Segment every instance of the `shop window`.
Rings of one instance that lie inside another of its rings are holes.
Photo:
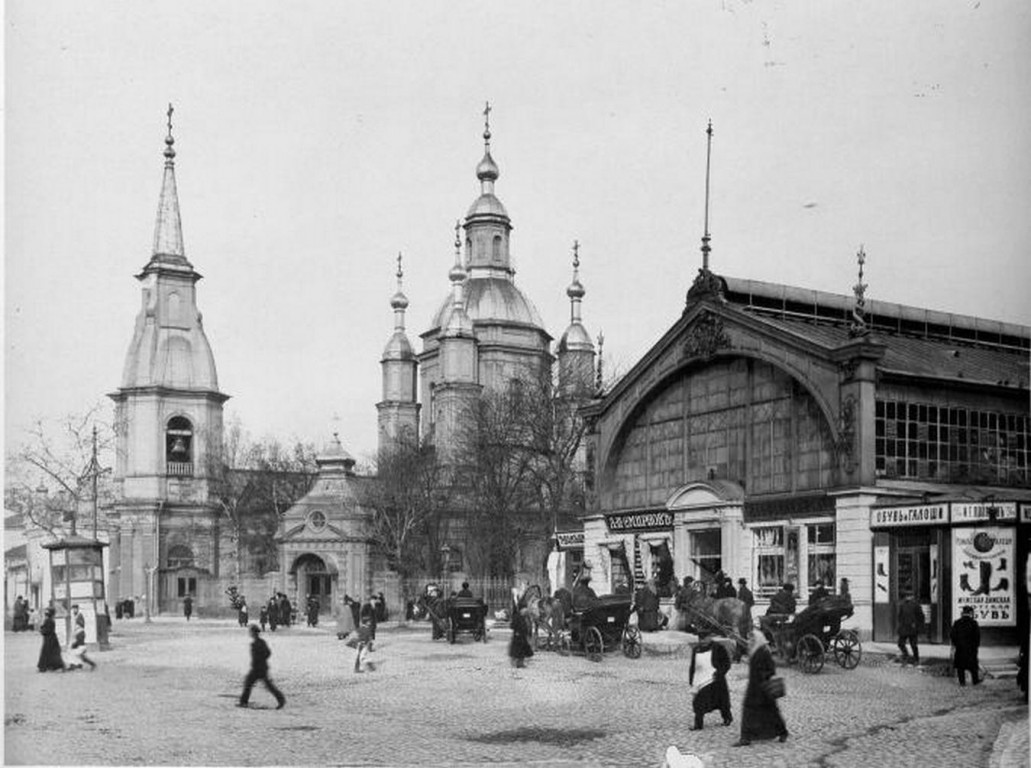
[[[784,530],[783,526],[767,526],[754,529],[754,549],[756,556],[756,570],[755,591],[757,597],[770,597],[778,591],[785,581],[785,563]]]
[[[810,589],[814,588],[818,582],[822,582],[830,592],[834,592],[836,587],[835,554],[835,527],[833,523],[827,523],[807,526],[808,552],[808,578]]]
[[[181,577],[177,579],[177,597],[182,598],[188,595],[195,596],[197,591],[196,578],[194,577]]]
[[[610,549],[610,563],[611,585],[613,594],[629,594],[631,590],[631,577],[629,565],[624,548],[621,547],[617,549]]]
[[[696,567],[696,578],[711,584],[715,583],[715,575],[722,569],[721,556],[721,534],[719,530],[691,532],[691,553],[692,561]]]

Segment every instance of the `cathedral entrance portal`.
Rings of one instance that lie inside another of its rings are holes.
[[[337,569],[317,555],[311,553],[307,553],[298,557],[294,562],[291,572],[294,577],[297,592],[293,599],[300,615],[305,612],[308,596],[314,597],[318,600],[320,615],[332,612],[333,584],[337,576]]]

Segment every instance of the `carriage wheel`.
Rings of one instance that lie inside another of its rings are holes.
[[[447,639],[450,644],[454,644],[456,640],[456,632],[454,623],[449,617],[448,622]]]
[[[625,656],[634,659],[640,658],[642,651],[642,645],[640,632],[638,628],[633,626],[627,626],[622,639],[622,649]]]
[[[583,636],[583,644],[584,652],[591,661],[601,661],[604,651],[604,640],[598,628],[593,626],[587,628]]]
[[[852,670],[858,665],[862,655],[861,644],[857,633],[852,630],[842,630],[832,639],[831,644],[836,662],[842,667],[848,670]]]
[[[806,634],[799,640],[796,649],[796,658],[803,673],[813,674],[818,673],[824,665],[824,647],[819,638],[811,634]]]

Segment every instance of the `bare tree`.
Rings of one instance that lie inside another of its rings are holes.
[[[389,567],[400,576],[403,604],[407,605],[412,578],[420,573],[435,572],[442,566],[435,557],[446,534],[447,512],[451,509],[453,499],[451,473],[441,462],[433,446],[419,443],[416,436],[407,435],[391,448],[383,451],[378,456],[376,479],[370,486],[365,501],[373,510],[371,533],[377,549],[385,558]]]
[[[212,500],[219,504],[233,547],[231,561],[237,581],[245,570],[262,573],[278,568],[278,551],[274,540],[282,515],[311,488],[316,472],[314,447],[299,442],[288,448],[272,438],[251,442],[239,422],[234,420],[224,430],[219,439],[211,442],[216,448],[208,456],[208,475],[210,479]]]
[[[103,467],[113,464],[115,445],[115,429],[102,403],[96,403],[80,414],[69,415],[54,421],[39,419],[28,429],[26,442],[6,460],[5,507],[21,512],[30,524],[55,535],[64,535],[74,531],[81,533],[93,511],[98,515],[97,528],[107,529],[106,516],[103,512],[113,502],[113,487]],[[96,440],[97,462],[93,464],[94,439]]]

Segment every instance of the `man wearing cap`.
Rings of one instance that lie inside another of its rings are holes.
[[[245,680],[244,688],[237,706],[242,707],[247,707],[253,686],[260,680],[277,700],[277,709],[281,709],[285,704],[285,697],[268,676],[268,659],[271,654],[269,647],[260,636],[260,629],[257,624],[250,624],[249,631],[252,638],[251,649],[251,668]]]
[[[966,671],[970,671],[974,686],[980,684],[978,653],[980,641],[980,632],[978,623],[974,618],[974,611],[972,606],[968,605],[963,607],[961,617],[955,621],[950,631],[950,640],[954,649],[953,662],[960,686],[966,686]]]
[[[753,594],[747,587],[747,582],[745,578],[739,578],[738,583],[737,598],[743,602],[747,607],[750,612],[755,603],[755,600]]]

